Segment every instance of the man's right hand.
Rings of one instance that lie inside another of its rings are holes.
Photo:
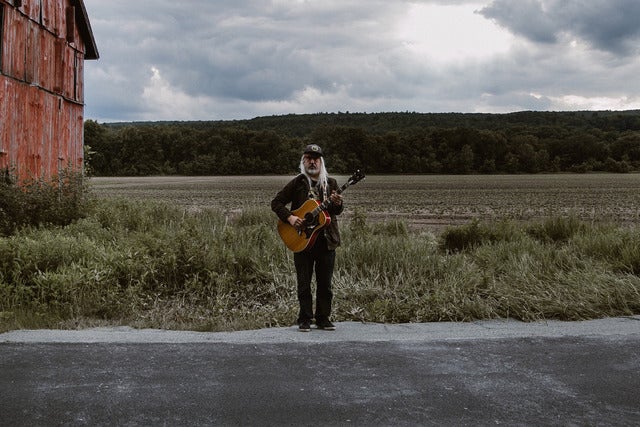
[[[295,215],[290,215],[287,219],[290,225],[291,225],[296,228],[300,228],[302,225],[303,220],[297,216]]]

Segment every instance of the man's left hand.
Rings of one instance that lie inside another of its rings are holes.
[[[342,196],[339,194],[334,190],[331,194],[330,197],[331,202],[335,205],[340,206],[342,205]]]

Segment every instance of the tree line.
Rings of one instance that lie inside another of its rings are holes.
[[[303,145],[313,143],[320,145],[326,153],[327,164],[332,172],[347,174],[361,168],[371,174],[469,174],[584,172],[596,171],[627,172],[640,170],[640,110],[618,112],[524,112],[507,114],[409,113],[328,113],[263,117],[247,120],[221,121],[101,123],[91,120],[85,121],[85,143],[88,147],[87,162],[92,174],[100,176],[285,174],[297,171]]]

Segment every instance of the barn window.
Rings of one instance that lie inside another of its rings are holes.
[[[4,25],[4,5],[0,3],[0,71],[2,71],[2,65],[3,49],[4,39],[3,35]]]
[[[73,99],[77,101],[79,100],[78,87],[78,73],[79,61],[78,54],[76,51],[74,54],[74,69],[73,67],[74,75],[74,86]]]
[[[72,43],[75,41],[75,7],[71,6],[66,8],[66,38],[67,42]]]

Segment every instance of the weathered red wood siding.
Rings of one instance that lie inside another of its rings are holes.
[[[50,178],[65,170],[82,171],[83,161],[84,60],[87,52],[85,42],[88,22],[84,23],[84,34],[80,31],[76,21],[79,15],[76,8],[81,7],[86,16],[82,2],[75,0],[23,0],[18,8],[14,4],[14,0],[0,0],[1,15],[4,21],[0,23],[1,56],[0,61],[0,168],[13,170],[21,179],[36,178]],[[91,44],[93,60],[97,58],[97,50]],[[92,34],[88,42],[93,43]]]

